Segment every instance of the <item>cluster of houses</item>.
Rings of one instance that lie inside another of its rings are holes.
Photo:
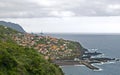
[[[44,55],[47,60],[49,58],[54,60],[55,59],[65,59],[69,57],[71,58],[72,57],[76,55],[75,48],[74,50],[70,48],[69,49],[69,44],[72,42],[67,40],[61,39],[59,39],[48,36],[37,36],[39,35],[24,33],[26,34],[19,33],[15,35],[14,34],[13,38],[19,45],[24,46],[31,47],[37,50],[39,50],[37,51]]]

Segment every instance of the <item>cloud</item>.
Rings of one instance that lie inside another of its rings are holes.
[[[60,17],[68,17],[75,16],[75,14],[73,12],[69,11],[52,11],[50,14],[50,15]]]
[[[120,5],[119,4],[111,5],[112,4],[108,5],[108,8],[114,10],[119,10],[120,9]]]
[[[53,6],[57,4],[57,1],[55,0],[50,1],[52,0],[29,0],[32,2],[36,3],[41,6]]]
[[[36,17],[34,18],[43,17],[66,17],[83,16],[120,16],[120,0],[21,0],[23,1],[19,0],[0,0],[0,18],[29,18]]]

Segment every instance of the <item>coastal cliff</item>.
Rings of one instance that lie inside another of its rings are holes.
[[[56,64],[51,63],[47,60],[45,60],[44,56],[37,51],[32,48],[27,48],[29,47],[25,46],[24,47],[17,44],[15,40],[14,42],[13,36],[17,34],[23,34],[10,28],[4,26],[0,26],[0,75],[64,75],[62,71],[59,67],[60,66],[54,65]]]
[[[16,75],[32,75],[37,74],[44,75],[42,74],[49,75],[63,75],[63,73],[61,69],[55,63],[54,60],[73,60],[82,56],[85,50],[81,45],[79,42],[67,40],[62,39],[58,39],[50,36],[40,36],[35,34],[23,33],[17,31],[5,26],[0,26],[0,47],[1,45],[0,52],[1,52],[0,59],[1,59],[0,64],[0,74],[9,75],[15,74]],[[4,73],[5,71],[6,73],[6,74]],[[48,71],[49,70],[50,70],[52,71]],[[46,73],[47,70],[48,72]],[[33,63],[35,64],[32,64]],[[43,65],[40,65],[41,64]],[[42,67],[43,66],[45,67]]]

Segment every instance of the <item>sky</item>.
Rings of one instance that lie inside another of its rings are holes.
[[[44,32],[48,32],[53,33],[51,32],[58,33],[120,33],[120,21],[119,23],[120,17],[120,0],[0,0],[0,20],[3,20],[12,22],[20,24],[27,32],[39,32],[43,31]]]

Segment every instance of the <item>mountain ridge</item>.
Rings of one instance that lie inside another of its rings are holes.
[[[17,31],[25,33],[25,30],[18,24],[12,23],[12,22],[0,21],[0,25],[1,25],[12,28],[13,29]]]

